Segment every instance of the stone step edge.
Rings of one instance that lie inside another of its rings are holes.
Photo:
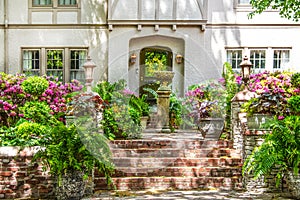
[[[161,151],[159,150],[166,151],[170,151],[174,150],[179,151],[177,150],[186,151],[197,151],[204,150],[202,151],[209,150],[225,150],[240,151],[240,150],[235,149],[228,147],[216,147],[194,148],[179,148],[173,147],[161,148],[153,148],[149,147],[149,148],[144,147],[140,148],[132,148],[114,147],[110,147],[110,149],[114,151],[118,150],[127,151],[146,151],[144,150],[151,151]]]
[[[153,159],[157,159],[174,160],[199,160],[203,161],[212,160],[219,160],[223,159],[228,160],[237,159],[235,160],[240,160],[242,161],[243,159],[239,157],[224,156],[220,157],[136,157],[138,155],[134,155],[136,156],[134,157],[112,157],[112,160],[130,159],[134,160],[143,159],[149,159],[147,160]]]
[[[121,180],[125,180],[123,181],[130,180],[147,180],[151,181],[160,180],[165,180],[164,182],[168,180],[172,182],[172,180],[176,180],[189,182],[195,180],[214,180],[219,181],[223,179],[226,180],[241,180],[242,176],[238,176],[234,175],[236,176],[225,177],[221,176],[220,177],[206,176],[201,176],[197,177],[193,176],[153,176],[149,177],[139,176],[119,177],[111,177],[112,181]],[[95,180],[107,181],[105,177],[95,177]]]
[[[188,169],[241,169],[241,167],[239,166],[219,166],[215,167],[209,166],[205,167],[207,166],[201,167],[202,166],[197,167],[193,166],[179,166],[181,167],[175,166],[176,167],[172,166],[165,166],[163,167],[150,167],[152,168],[146,167],[132,167],[129,169],[150,169],[148,170],[157,169],[183,169],[181,168]],[[116,167],[115,169],[119,170],[126,169],[128,170],[128,167]]]

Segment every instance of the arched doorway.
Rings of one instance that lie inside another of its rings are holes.
[[[150,104],[155,104],[156,100],[152,93],[144,89],[145,88],[149,88],[155,91],[159,88],[159,84],[154,74],[155,71],[172,71],[173,66],[172,65],[173,54],[171,50],[172,49],[170,49],[166,47],[145,47],[147,48],[143,48],[140,52],[140,67],[139,72],[140,70],[139,83],[139,93],[140,95],[147,94],[148,100]]]

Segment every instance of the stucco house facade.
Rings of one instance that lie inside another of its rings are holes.
[[[94,82],[101,80],[115,81],[123,78],[127,83],[129,88],[137,92],[143,86],[154,80],[147,72],[145,61],[146,54],[150,52],[162,52],[166,54],[168,69],[176,72],[171,88],[179,95],[183,95],[188,86],[211,79],[216,79],[221,77],[224,62],[229,61],[234,69],[238,70],[238,66],[244,56],[248,56],[253,64],[255,71],[292,69],[296,71],[300,63],[298,56],[300,52],[300,37],[297,37],[300,29],[300,24],[279,17],[278,12],[273,10],[269,10],[249,20],[247,14],[252,10],[248,0],[104,0],[0,0],[0,70],[9,73],[21,73],[57,75],[62,80],[67,82],[74,78],[84,80],[82,66],[89,55],[95,63]]]

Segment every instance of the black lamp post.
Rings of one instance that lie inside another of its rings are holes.
[[[243,59],[243,60],[240,64],[240,65],[242,72],[242,78],[246,87],[247,87],[249,79],[250,79],[250,75],[251,71],[252,63],[249,61],[247,56],[246,55]]]

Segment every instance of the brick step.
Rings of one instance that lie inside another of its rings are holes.
[[[157,176],[172,177],[234,177],[232,176],[241,177],[242,175],[242,171],[240,167],[176,167],[154,168],[134,168],[120,167],[115,170],[115,175],[114,173],[113,177],[153,177]]]
[[[173,167],[181,167],[188,166],[193,167],[191,166],[198,167],[207,167],[236,166],[241,166],[242,160],[243,159],[237,158],[200,158],[202,159],[196,158],[143,158],[135,158],[122,157],[118,158],[113,158],[113,163],[114,163],[116,167],[150,167],[155,168],[168,167],[166,166]]]
[[[137,190],[154,189],[159,190],[182,189],[187,190],[192,189],[203,189],[216,188],[224,190],[235,190],[242,189],[242,184],[241,177],[181,177],[119,177],[117,178],[113,178],[113,182],[116,189],[121,190]],[[108,189],[105,178],[99,178],[95,177],[95,190],[103,190]]]
[[[232,141],[222,140],[197,140],[193,139],[177,140],[166,139],[158,140],[145,139],[141,140],[116,140],[110,141],[110,145],[112,149],[120,148],[123,149],[134,149],[145,148],[158,149],[171,148],[190,149],[211,148],[233,148],[233,143]]]
[[[125,149],[117,148],[112,148],[111,150],[113,154],[113,157],[137,157],[141,158],[154,157],[188,157],[199,158],[199,159],[203,157],[239,157],[240,153],[239,151],[227,148],[211,148],[195,149],[189,150],[191,149],[166,148],[162,149],[150,148]]]

